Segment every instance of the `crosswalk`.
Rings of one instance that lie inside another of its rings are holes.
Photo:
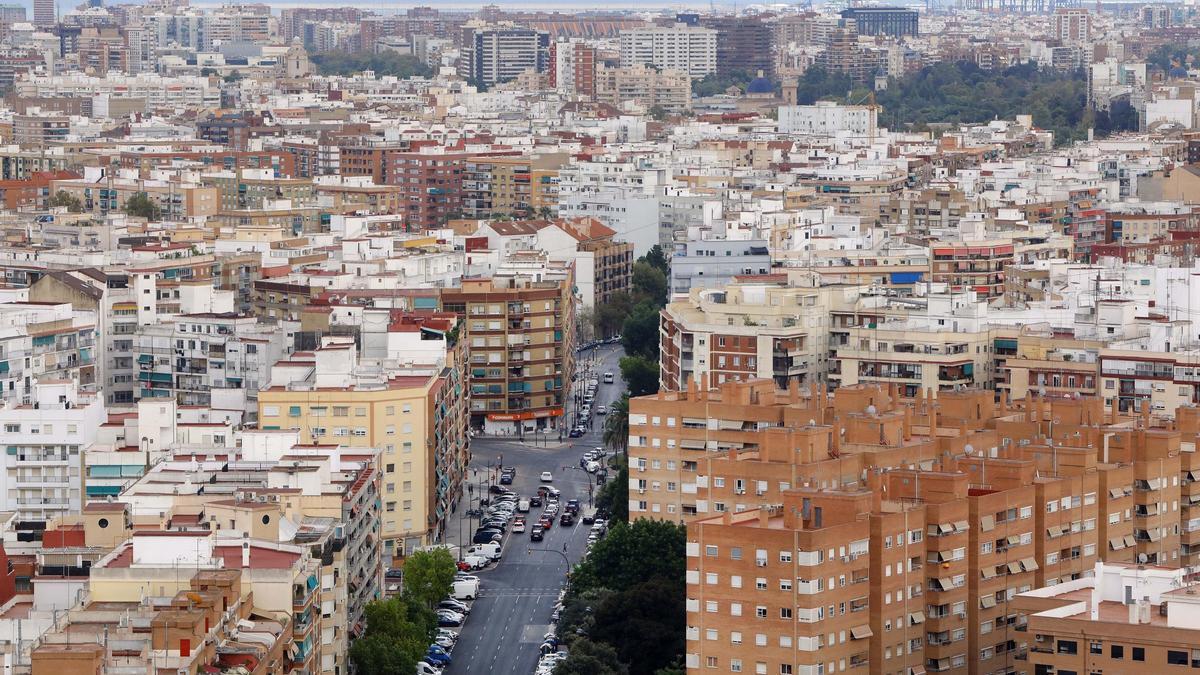
[[[524,588],[490,589],[484,588],[480,590],[478,598],[492,597],[542,597],[549,596],[556,597],[562,588],[553,586],[552,588]]]

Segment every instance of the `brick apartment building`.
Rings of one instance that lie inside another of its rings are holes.
[[[630,516],[688,523],[688,669],[778,673],[827,673],[862,667],[878,673],[993,673],[1025,670],[1033,643],[1028,615],[1016,601],[1021,594],[1088,578],[1100,562],[1178,567],[1193,558],[1191,504],[1195,492],[1191,458],[1200,415],[1183,408],[1173,428],[1155,426],[1148,413],[1132,418],[1094,398],[1026,399],[1016,407],[984,390],[954,391],[906,399],[879,385],[843,386],[831,400],[820,387],[814,394],[776,390],[771,380],[728,382],[711,391],[699,386],[632,400],[630,415]]]

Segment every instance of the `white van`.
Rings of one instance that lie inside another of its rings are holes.
[[[457,580],[452,584],[451,595],[455,600],[466,601],[475,599],[478,594],[480,583],[478,579],[469,580]]]
[[[614,382],[614,374],[611,372],[605,372],[603,376],[603,380],[606,384]]]
[[[518,501],[517,510],[522,513],[529,513],[531,506],[529,498],[523,498]]]
[[[484,543],[475,545],[469,548],[466,553],[467,556],[482,556],[494,561],[501,559],[501,546],[497,543]]]

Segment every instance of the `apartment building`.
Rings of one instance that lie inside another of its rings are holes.
[[[141,326],[134,337],[140,398],[166,397],[175,399],[182,405],[197,405],[232,411],[237,415],[253,415],[257,410],[256,398],[260,388],[268,382],[272,364],[291,348],[287,333],[276,326],[259,322],[256,317],[231,313],[180,314],[172,321]]]
[[[327,337],[315,351],[297,353],[275,363],[269,386],[258,394],[259,426],[265,430],[294,430],[312,444],[338,444],[353,448],[366,447],[381,448],[382,549],[386,557],[401,557],[415,548],[439,539],[460,497],[467,465],[465,377],[461,344],[449,344],[445,334],[453,327],[453,318],[403,324],[395,338],[409,344],[382,359],[360,358],[353,340]]]
[[[946,392],[935,398],[896,399],[896,387],[859,386],[839,391],[828,407],[796,391],[778,392],[767,382],[726,383],[719,391],[666,392],[630,401],[630,510],[634,517],[684,520],[688,526],[688,670],[766,668],[766,672],[834,672],[867,662],[872,672],[1012,672],[1030,657],[1030,612],[1017,598],[1035,589],[1076,584],[1102,563],[1182,564],[1169,553],[1188,550],[1171,537],[1182,516],[1173,509],[1177,491],[1193,492],[1191,474],[1179,464],[1179,430],[1149,427],[1149,415],[1129,419],[1097,398],[1029,398],[1015,411],[983,390]],[[778,561],[819,567],[781,579],[769,576]],[[1200,414],[1180,415],[1183,433],[1195,433]],[[776,643],[793,648],[776,653]]]
[[[203,216],[215,216],[220,208],[219,193],[217,189],[190,182],[174,180],[148,180],[109,176],[89,170],[82,179],[69,179],[51,181],[51,193],[65,192],[79,200],[85,212],[102,220],[107,214],[121,212],[130,198],[136,195],[144,195],[160,208],[161,218],[169,220],[186,220]]]
[[[517,218],[535,217],[545,210],[557,206],[557,194],[551,187],[556,184],[557,172],[567,161],[567,155],[558,153],[515,156],[474,157],[465,161],[462,178],[462,215],[467,218],[481,218],[496,215],[507,215]]]
[[[98,374],[96,314],[86,311],[75,312],[70,303],[9,302],[0,305],[0,358],[0,398],[17,403],[31,403],[36,382],[56,380],[72,382],[91,391],[103,376]]]
[[[520,255],[514,256],[518,266],[507,271],[501,270],[491,279],[464,279],[460,288],[445,288],[440,295],[441,310],[458,314],[463,323],[465,345],[471,373],[470,422],[472,428],[490,434],[519,435],[562,430],[568,387],[574,375],[575,333],[574,274],[570,267],[548,267],[539,255],[522,266]]]
[[[691,381],[705,379],[717,387],[725,381],[770,378],[783,390],[793,381],[808,386],[815,385],[824,373],[829,345],[828,307],[836,298],[854,292],[846,288],[743,282],[730,285],[720,290],[694,290],[684,299],[671,302],[662,310],[660,322],[660,384],[663,389],[684,390]]]
[[[678,70],[658,70],[652,67],[640,64],[635,66],[599,67],[596,74],[596,100],[620,108],[627,102],[632,102],[646,109],[658,107],[668,112],[677,113],[689,109],[691,104],[690,79],[685,72]]]
[[[1029,591],[1018,596],[1015,602],[1028,616],[1029,653],[1026,668],[1035,673],[1095,672],[1145,673],[1170,672],[1200,663],[1200,655],[1194,647],[1200,640],[1196,627],[1200,617],[1194,580],[1182,570],[1141,565],[1097,563],[1090,575],[1071,582]]]
[[[622,30],[619,37],[621,62],[622,66],[648,65],[660,70],[678,70],[693,78],[699,79],[717,71],[717,29],[677,24],[672,26],[652,26]]]
[[[460,76],[488,87],[513,80],[527,71],[542,73],[549,69],[550,36],[548,32],[507,24],[492,25],[468,25],[463,28],[462,42],[463,50],[459,72]]]

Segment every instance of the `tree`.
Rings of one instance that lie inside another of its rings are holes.
[[[238,82],[242,80],[244,76],[241,72],[236,70],[231,72],[223,78],[223,81],[227,83],[234,83]]]
[[[656,393],[659,389],[659,365],[657,360],[651,361],[639,355],[622,357],[619,362],[621,374],[628,387],[628,396],[637,397]]]
[[[656,243],[643,258],[645,262],[655,268],[660,270],[665,276],[669,277],[670,271],[668,261],[660,245]]]
[[[572,575],[572,585],[579,591],[603,587],[619,592],[628,590],[639,584],[658,579],[678,582],[685,577],[685,528],[668,521],[655,521],[643,519],[627,524],[618,522],[611,527],[607,535],[596,543],[591,552],[575,569]]]
[[[366,634],[351,645],[350,656],[357,672],[372,675],[402,672],[413,672],[417,661],[421,659],[432,639],[436,621],[431,611],[417,606],[398,598],[370,602],[365,608]]]
[[[685,587],[682,581],[657,578],[607,596],[594,611],[594,624],[589,638],[613,646],[621,662],[628,663],[630,675],[652,675],[660,668],[668,666],[680,658],[684,652],[685,622]]]
[[[648,112],[648,116],[655,121],[662,121],[666,119],[668,115],[668,111],[661,105],[654,105],[649,108]]]
[[[661,270],[642,259],[634,263],[632,270],[632,295],[636,303],[648,302],[658,309],[666,305],[668,290],[668,276]]]
[[[412,77],[429,77],[433,71],[417,57],[389,51],[380,53],[364,52],[349,53],[339,52],[327,52],[314,54],[309,58],[320,74],[344,76],[356,75],[367,70],[373,71],[378,76],[395,76],[402,79]]]
[[[626,318],[621,328],[621,340],[627,355],[636,355],[651,360],[657,360],[659,348],[659,309],[647,303],[639,303]]]
[[[139,192],[129,197],[124,206],[124,210],[127,215],[144,218],[149,221],[158,221],[161,217],[161,208],[144,192]]]
[[[403,598],[422,607],[432,608],[449,594],[457,568],[454,558],[447,548],[439,547],[415,552],[406,559],[403,568]]]
[[[610,646],[585,639],[579,639],[574,642],[567,658],[558,664],[553,671],[554,675],[628,675],[629,671],[627,667],[619,661],[616,651]]]
[[[606,446],[622,450],[623,452],[627,451],[629,431],[628,413],[629,409],[629,395],[625,394],[611,405],[606,419],[604,423],[602,440]]]
[[[79,213],[83,211],[83,205],[80,199],[74,195],[64,190],[58,190],[50,200],[49,207],[65,207],[69,213]]]
[[[610,512],[610,522],[628,522],[628,502],[629,496],[628,487],[629,479],[627,462],[624,458],[620,458],[616,479],[607,481],[601,488],[596,499],[596,507],[606,509]]]
[[[594,611],[605,599],[614,593],[608,589],[599,588],[587,590],[581,593],[571,593],[564,599],[563,606],[558,623],[558,633],[561,639],[568,645],[581,637],[587,636],[594,625]]]
[[[634,304],[630,295],[622,290],[611,294],[608,301],[597,306],[595,313],[596,329],[596,334],[601,337],[611,337],[620,332],[624,321],[630,313]]]

